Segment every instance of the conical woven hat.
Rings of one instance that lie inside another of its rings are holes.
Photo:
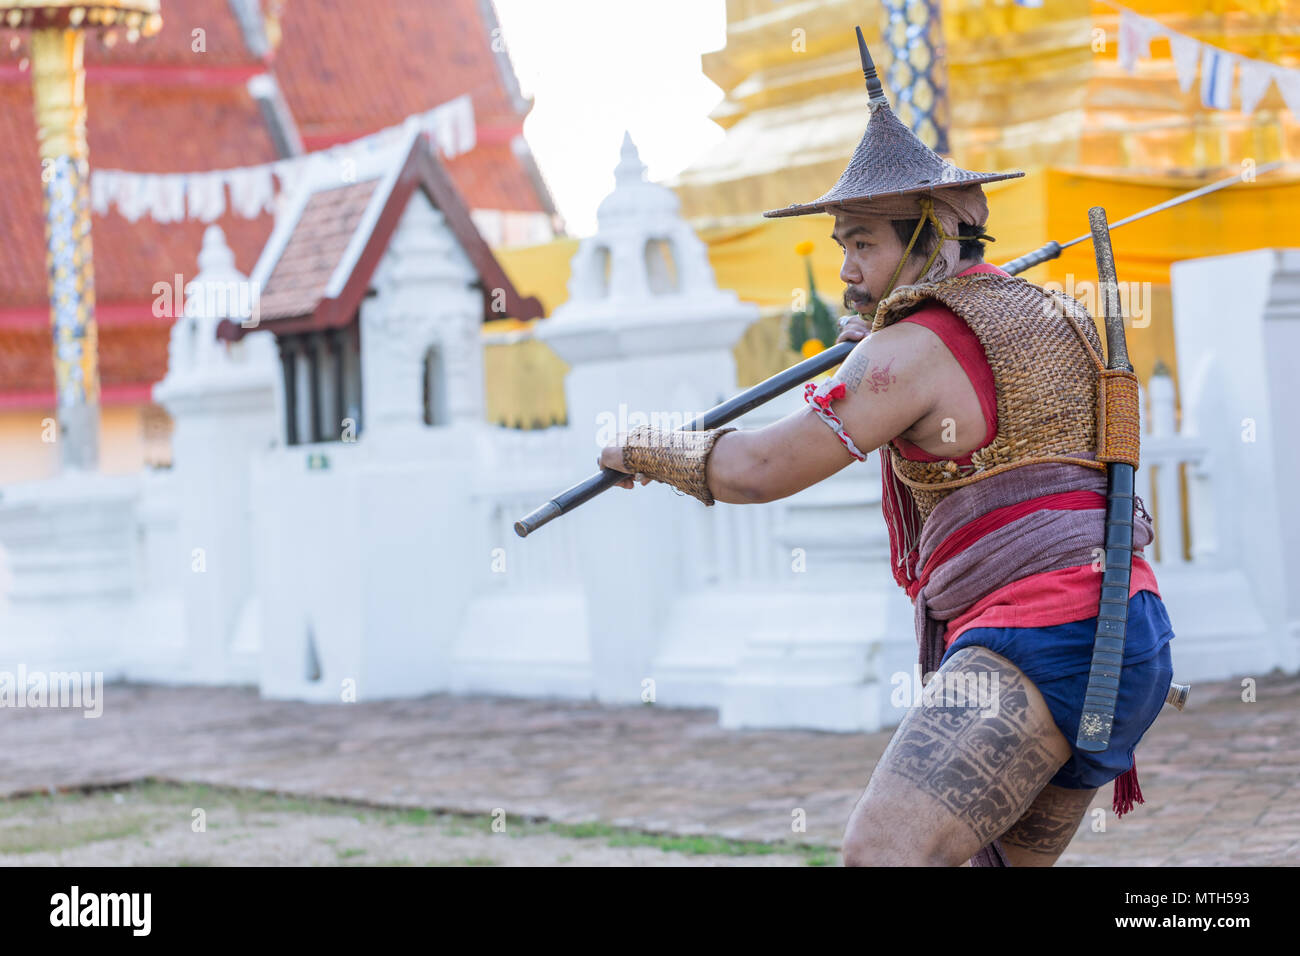
[[[867,127],[851,160],[836,185],[815,201],[765,212],[764,217],[784,217],[826,212],[828,206],[868,201],[876,197],[900,195],[1021,177],[1023,172],[986,173],[963,169],[946,161],[928,147],[896,117],[890,108],[859,27],[857,37],[869,98],[870,113]]]

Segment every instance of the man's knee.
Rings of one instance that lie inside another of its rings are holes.
[[[951,855],[936,848],[928,850],[916,847],[902,847],[884,842],[862,839],[845,843],[842,852],[843,864],[847,867],[894,867],[903,866],[926,867],[948,867],[961,865],[964,861],[952,859]]]
[[[843,841],[842,854],[844,866],[959,866],[962,860],[954,860],[942,845],[925,838],[908,838],[889,827],[873,824],[870,809],[860,810],[851,820]]]

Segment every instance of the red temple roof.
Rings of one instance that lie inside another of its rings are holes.
[[[413,194],[421,190],[444,220],[476,271],[483,302],[483,319],[503,318],[530,319],[542,317],[543,307],[537,298],[520,296],[475,227],[468,211],[424,133],[410,138],[407,145],[372,167],[359,181],[340,186],[332,169],[323,181],[304,180],[294,192],[251,277],[262,284],[256,327],[286,334],[340,327],[353,321],[372,276]],[[219,326],[219,338],[239,340],[250,329],[228,318]]]
[[[466,93],[473,97],[478,146],[445,165],[468,207],[528,212],[549,211],[552,205],[527,156],[511,149],[530,104],[519,98],[507,57],[492,49],[495,21],[489,4],[476,0],[450,0],[385,8],[339,0],[287,5],[281,21],[282,42],[263,56],[255,55],[227,0],[167,0],[161,33],[130,45],[123,37],[111,48],[89,35],[86,48],[88,139],[92,167],[145,172],[190,172],[260,164],[280,158],[258,103],[247,91],[247,78],[266,71],[275,76],[306,150],[358,138]],[[53,379],[45,269],[45,244],[35,120],[24,33],[0,29],[0,170],[8,172],[5,202],[0,204],[0,405],[53,406]],[[205,224],[195,220],[163,224],[144,218],[130,223],[115,209],[91,219],[97,313],[100,323],[100,369],[105,401],[142,399],[166,370],[166,342],[170,319],[153,316],[154,283],[192,278]],[[250,272],[273,226],[270,214],[247,220],[228,212],[219,219],[240,271]],[[192,50],[196,29],[203,29],[204,52]]]

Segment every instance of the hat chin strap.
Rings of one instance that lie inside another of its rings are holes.
[[[936,232],[940,238],[919,274],[924,276],[937,256],[943,241],[959,241],[959,237],[950,236],[944,233],[943,227],[934,212],[933,200],[927,196],[919,199],[922,215],[917,224],[886,290],[880,301],[890,295],[901,272],[912,251],[927,220],[934,224]]]

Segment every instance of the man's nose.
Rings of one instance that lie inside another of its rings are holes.
[[[860,271],[853,262],[851,258],[846,253],[840,273],[840,279],[846,284],[852,285],[860,283],[862,277]]]

